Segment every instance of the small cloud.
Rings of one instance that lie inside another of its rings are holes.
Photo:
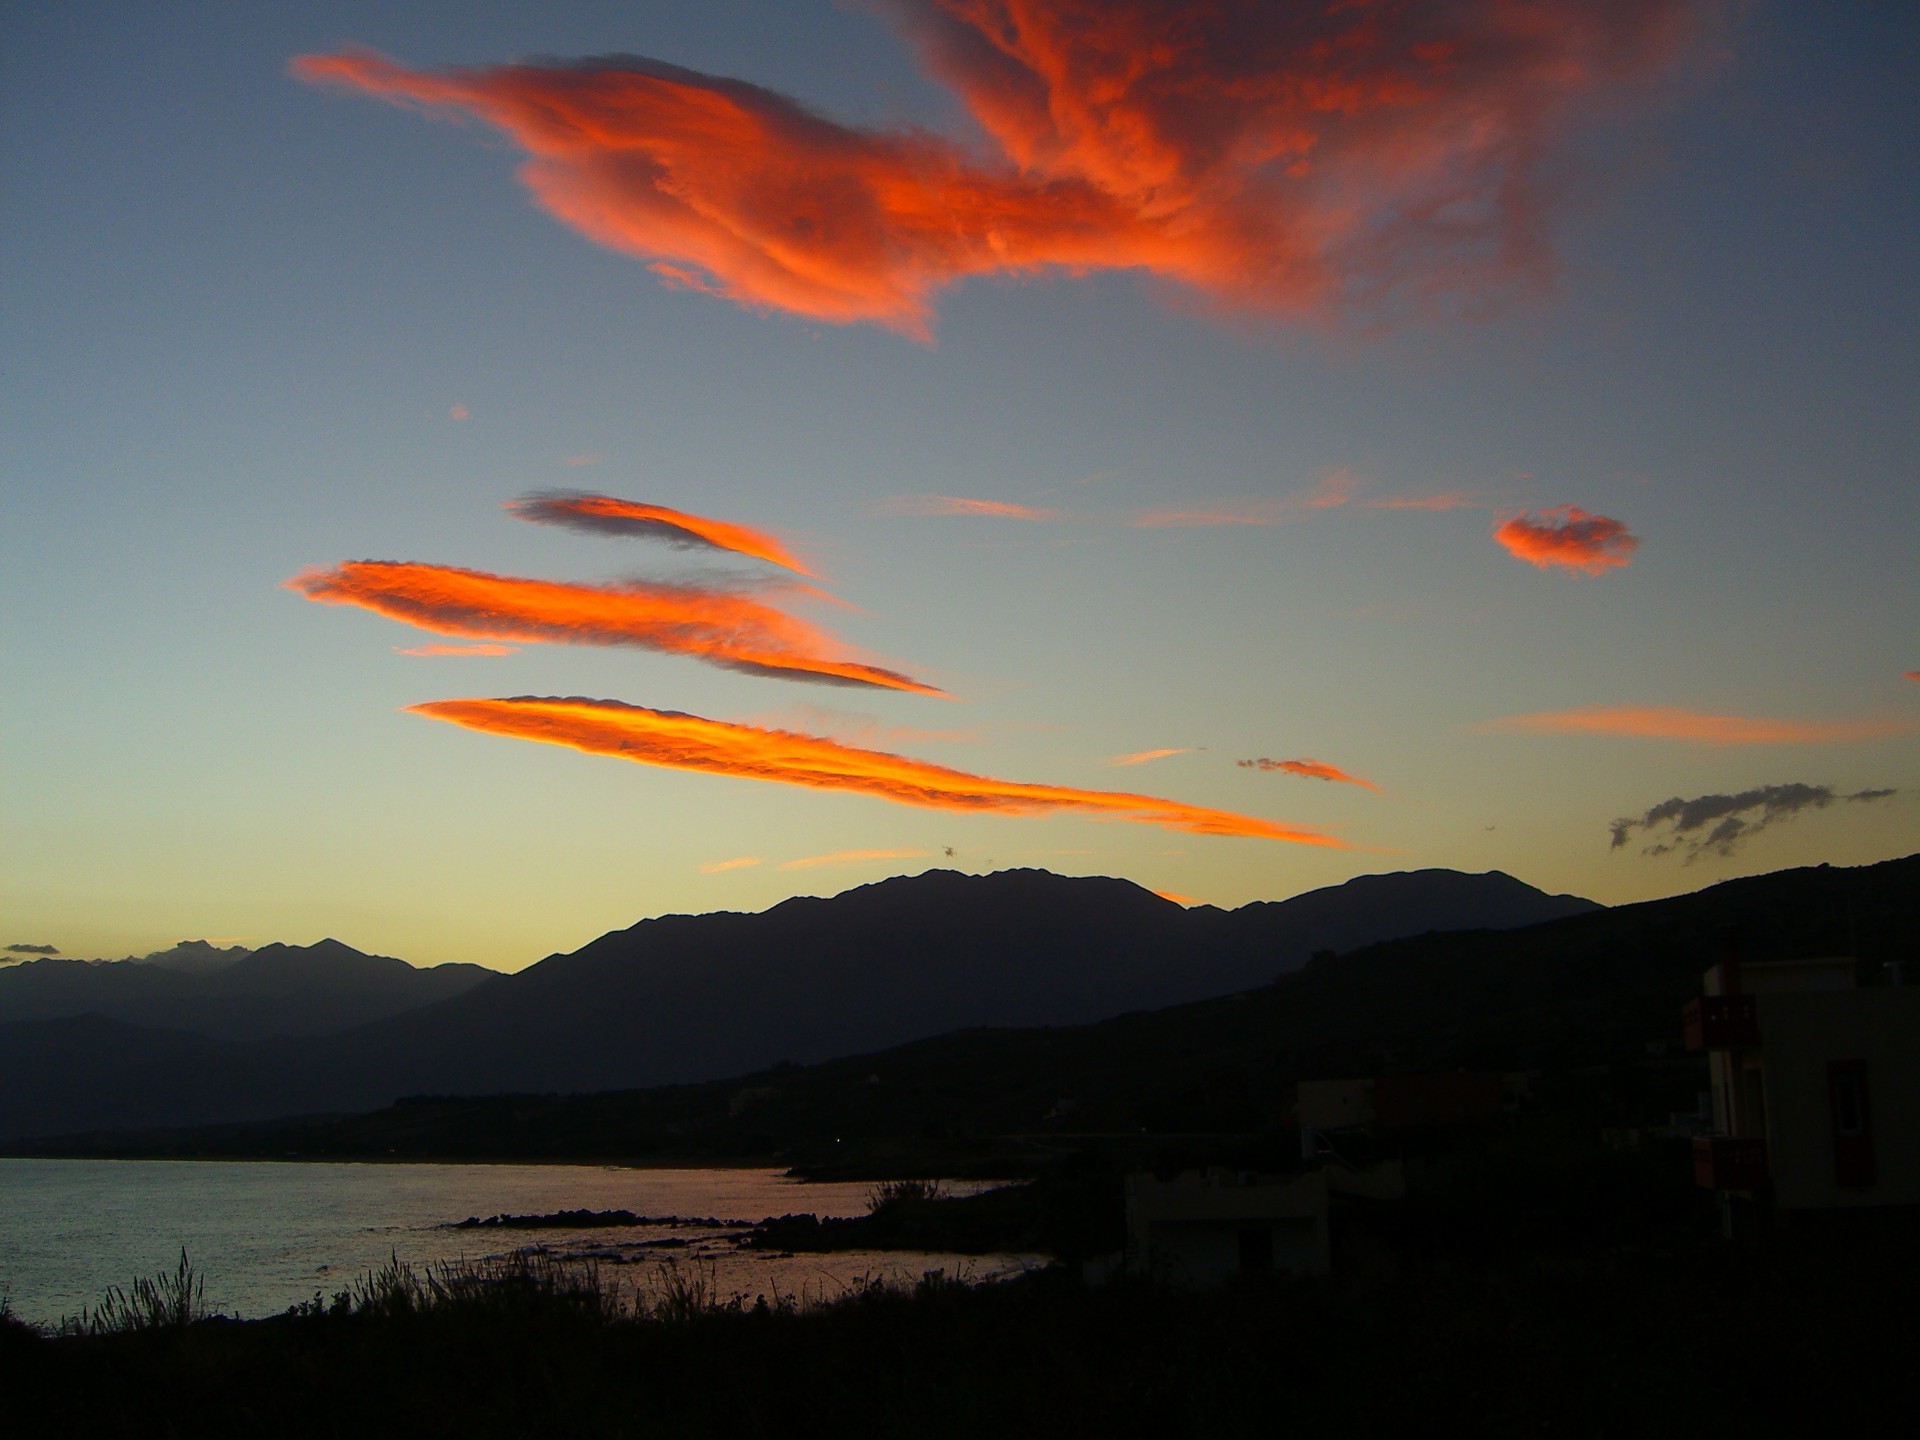
[[[1643,815],[1615,820],[1611,827],[1611,849],[1623,848],[1637,832],[1650,839],[1653,832],[1664,830],[1664,838],[1643,847],[1642,853],[1652,857],[1680,851],[1689,863],[1704,852],[1730,858],[1738,847],[1767,827],[1790,820],[1805,810],[1826,808],[1835,803],[1873,802],[1893,797],[1898,791],[1886,787],[1839,795],[1830,786],[1789,783],[1758,787],[1734,794],[1713,794],[1687,799],[1675,797],[1649,808]]]
[[[1920,670],[1911,670],[1903,673],[1903,678],[1909,681],[1920,682]]]
[[[1474,727],[1478,731],[1595,734],[1678,741],[1720,746],[1737,745],[1816,743],[1872,739],[1908,733],[1916,728],[1916,721],[1889,719],[1816,721],[1710,714],[1674,707],[1648,706],[1601,706],[1560,712],[1543,712],[1495,719]]]
[[[1641,542],[1618,520],[1591,514],[1576,506],[1568,505],[1512,517],[1495,528],[1493,538],[1513,556],[1542,569],[1556,566],[1593,576],[1612,568],[1624,568]]]
[[[935,852],[923,849],[855,849],[791,860],[776,867],[780,872],[878,861],[930,858]]]
[[[470,412],[467,406],[463,404],[457,403],[450,407],[449,414],[452,419],[458,421],[464,421],[470,418]]]
[[[1372,782],[1353,776],[1332,765],[1307,758],[1279,760],[1262,757],[1255,759],[1245,759],[1235,762],[1240,768],[1253,768],[1270,773],[1282,773],[1310,779],[1350,784],[1377,791],[1381,788]]]
[[[427,657],[498,657],[516,653],[520,647],[495,643],[480,643],[469,645],[428,644],[410,647],[393,647],[395,653],[408,656]]]
[[[812,575],[775,536],[740,524],[686,513],[661,505],[578,491],[549,491],[524,496],[503,506],[513,517],[535,523],[558,525],[597,534],[660,540],[679,547],[719,550],[766,561],[802,575]]]
[[[1170,757],[1194,752],[1191,746],[1184,748],[1162,748],[1111,757],[1103,763],[1115,767],[1126,767],[1135,766]]]
[[[12,943],[4,947],[6,953],[23,955],[56,956],[60,954],[58,947],[50,944]]]
[[[716,874],[756,866],[764,862],[758,857],[738,857],[730,859],[702,863],[697,867],[701,874]]]
[[[1061,512],[1055,509],[1032,507],[1014,503],[974,498],[938,495],[897,497],[880,505],[882,513],[917,516],[960,516],[1001,518],[1035,522],[1051,522],[1061,519]]]
[[[564,458],[563,465],[572,468],[579,468],[597,465],[604,462],[606,456],[599,454],[580,454]]]
[[[1153,890],[1152,893],[1158,897],[1176,904],[1189,907],[1201,903],[1192,897],[1168,890]]]

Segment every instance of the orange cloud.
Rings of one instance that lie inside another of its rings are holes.
[[[697,866],[701,874],[715,874],[729,872],[737,869],[755,867],[763,862],[759,857],[739,857],[725,860],[704,863]]]
[[[1191,753],[1191,747],[1185,748],[1162,748],[1111,757],[1104,763],[1116,767],[1131,767],[1182,754]]]
[[[904,497],[887,502],[881,507],[890,513],[925,516],[970,516],[1004,518],[1038,522],[1048,522],[1060,519],[1059,510],[981,499],[934,495],[922,497]]]
[[[1546,270],[1538,172],[1585,101],[1653,74],[1677,53],[1699,1],[1465,0],[1444,6],[1243,0],[1172,6],[1161,0],[889,0],[884,5],[935,77],[952,88],[999,154],[980,153],[926,132],[845,127],[766,89],[636,56],[426,72],[359,50],[296,58],[294,75],[419,108],[469,114],[503,132],[529,156],[519,176],[545,210],[600,245],[644,259],[665,283],[833,323],[873,322],[924,337],[938,292],[971,275],[1136,269],[1187,287],[1228,309],[1301,317],[1497,290]]]
[[[1916,729],[1916,722],[1897,720],[1810,721],[1707,714],[1676,707],[1613,706],[1512,716],[1483,723],[1478,729],[1549,733],[1598,734],[1681,741],[1719,746],[1812,743],[1873,739],[1908,733]]]
[[[934,852],[923,849],[855,849],[786,861],[775,868],[781,871],[789,871],[847,864],[886,860],[930,858]]]
[[[694,586],[632,582],[599,586],[526,579],[414,562],[353,561],[328,569],[311,569],[287,582],[286,587],[322,603],[356,605],[435,633],[509,642],[627,646],[692,656],[727,668],[782,678],[903,690],[934,696],[945,693],[892,670],[828,657],[833,639],[811,625],[737,593]]]
[[[1189,907],[1200,903],[1192,897],[1168,890],[1155,890],[1151,892],[1158,897],[1179,905]]]
[[[1280,525],[1299,519],[1303,513],[1341,508],[1352,502],[1363,481],[1349,469],[1341,468],[1325,472],[1311,490],[1272,499],[1256,500],[1239,504],[1209,505],[1193,509],[1143,512],[1130,517],[1128,523],[1137,528],[1188,528]]]
[[[1640,542],[1620,521],[1588,513],[1577,506],[1567,505],[1513,517],[1495,528],[1493,538],[1511,554],[1541,569],[1558,566],[1595,576],[1611,568],[1625,568]]]
[[[397,654],[422,657],[497,657],[517,653],[518,647],[491,643],[470,645],[425,644],[412,647],[393,647]]]
[[[717,549],[760,559],[803,575],[813,575],[774,537],[741,525],[689,514],[661,506],[603,495],[574,492],[550,492],[507,502],[503,507],[516,518],[605,534],[659,539],[681,546]]]
[[[1149,796],[996,780],[888,753],[856,748],[815,736],[716,721],[691,715],[584,698],[519,697],[428,702],[410,707],[410,711],[470,728],[663,766],[878,796],[899,803],[949,810],[1027,815],[1065,811],[1086,813],[1204,834],[1254,837],[1346,849],[1333,837],[1260,819]]]
[[[1264,772],[1277,772],[1307,778],[1350,784],[1377,791],[1381,788],[1372,782],[1353,776],[1330,764],[1307,758],[1279,760],[1262,757],[1255,759],[1240,760],[1235,763],[1242,768],[1255,768]]]
[[[468,407],[464,404],[456,403],[450,407],[449,417],[457,421],[464,421],[471,417]]]
[[[1909,681],[1920,682],[1920,670],[1914,670],[1903,672],[1903,677]]]

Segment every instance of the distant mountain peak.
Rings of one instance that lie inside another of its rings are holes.
[[[140,957],[128,957],[129,962],[190,974],[206,974],[225,969],[255,953],[247,947],[238,945],[223,948],[203,939],[181,940],[170,948]]]

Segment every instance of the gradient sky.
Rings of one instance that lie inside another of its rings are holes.
[[[336,936],[368,951],[515,968],[651,914],[764,907],[934,865],[1122,875],[1178,896],[1230,906],[1385,870],[1449,865],[1622,903],[1799,863],[1869,863],[1920,847],[1920,186],[1920,14],[1912,6],[1624,3],[1577,35],[1572,0],[1533,8],[1549,28],[1515,41],[1495,5],[1453,5],[1445,36],[1414,5],[1316,30],[1309,6],[1253,35],[1202,6],[1106,5],[1076,28],[1065,4],[1002,0],[1024,44],[995,50],[931,0],[890,3],[139,5],[7,5],[0,48],[4,705],[0,941],[117,957],[200,936],[251,943]],[[550,523],[510,501],[572,489],[739,527],[777,543],[770,561],[666,528]],[[638,150],[601,123],[640,94],[655,127]],[[450,601],[450,571],[531,583]],[[586,707],[453,706],[512,697],[578,698]],[[851,665],[905,681],[846,685]]]

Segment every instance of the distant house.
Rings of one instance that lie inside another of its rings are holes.
[[[1727,1233],[1746,1234],[1798,1215],[1920,1203],[1920,989],[1895,983],[1864,987],[1857,984],[1855,959],[1843,957],[1742,964],[1731,948],[1724,961],[1704,972],[1704,994],[1687,1005],[1684,1020],[1688,1048],[1709,1055],[1714,1133],[1693,1139],[1695,1179],[1720,1194]]]
[[[1277,1273],[1317,1274],[1329,1271],[1328,1181],[1319,1170],[1288,1178],[1252,1175],[1215,1168],[1164,1181],[1145,1173],[1126,1177],[1127,1270],[1171,1284],[1197,1287],[1224,1284],[1240,1276]]]

